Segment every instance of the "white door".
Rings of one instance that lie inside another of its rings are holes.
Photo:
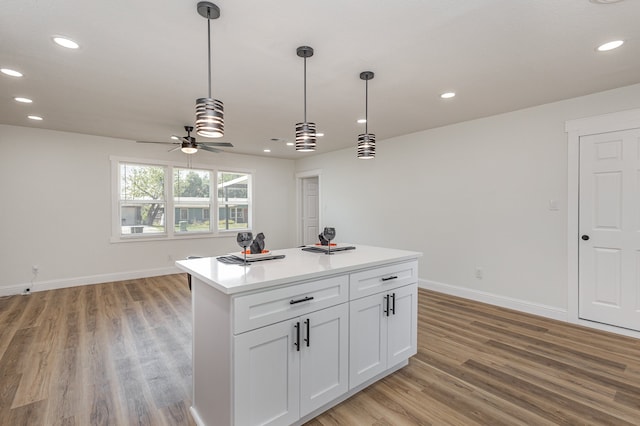
[[[301,418],[348,391],[348,319],[348,304],[344,303],[339,305],[319,311],[301,318],[302,332],[302,346],[300,352],[300,400]]]
[[[295,325],[298,319],[279,323],[235,336],[234,341],[235,362],[234,373],[236,385],[234,390],[235,404],[235,425],[289,425],[299,419],[299,356],[294,343],[297,339]]]
[[[318,242],[319,228],[319,193],[318,176],[303,178],[301,182],[302,192],[301,196],[302,206],[301,212],[302,216],[302,231],[303,239],[302,244],[313,244]]]
[[[579,318],[640,331],[640,129],[586,136],[580,138],[580,186],[579,219],[580,238],[579,247]]]
[[[386,293],[380,293],[362,298],[350,302],[349,325],[350,352],[349,357],[349,388],[351,389],[372,378],[386,369],[387,363],[387,323],[385,309],[386,303]]]
[[[388,346],[387,365],[390,367],[404,361],[417,353],[417,284],[414,284],[393,290],[391,293],[392,297],[391,313],[387,318],[387,336]]]

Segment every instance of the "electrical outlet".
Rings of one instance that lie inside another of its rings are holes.
[[[480,267],[476,267],[475,272],[475,277],[480,280],[483,279],[483,272],[484,272],[482,268]]]
[[[39,266],[37,265],[33,265],[32,268],[32,272],[35,276],[36,275],[39,273]]]

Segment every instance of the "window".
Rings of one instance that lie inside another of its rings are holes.
[[[211,188],[212,175],[211,171],[180,168],[174,168],[173,177],[173,182],[174,206],[176,210],[174,228],[174,232],[211,232],[211,227],[209,216],[209,210],[211,209],[210,186]]]
[[[120,168],[120,202],[120,218],[121,234],[162,234],[166,232],[165,223],[165,184],[166,168],[161,166],[121,163]]]
[[[119,241],[164,238],[185,238],[208,237],[235,231],[239,229],[246,230],[251,229],[251,173],[210,169],[205,167],[187,168],[158,161],[150,162],[112,158],[112,168],[114,176],[114,220],[112,241]],[[217,188],[217,196],[213,196],[211,188]]]
[[[245,229],[249,229],[249,190],[250,174],[241,173],[218,172],[217,178],[218,196],[218,230]]]

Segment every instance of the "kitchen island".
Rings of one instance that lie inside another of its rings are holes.
[[[417,310],[418,252],[357,245],[355,249],[328,254],[307,252],[297,248],[272,251],[274,255],[286,255],[283,259],[257,261],[247,266],[222,263],[213,257],[177,261],[176,266],[192,275],[193,344],[193,391],[191,412],[197,425],[282,425],[301,424],[406,364],[417,348]]]

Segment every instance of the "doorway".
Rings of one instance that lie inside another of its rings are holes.
[[[308,245],[317,243],[320,225],[320,173],[316,171],[302,173],[297,175],[298,213],[298,245]]]
[[[579,318],[640,331],[640,128],[585,136],[580,138],[579,218],[580,239],[578,249],[579,297]]]
[[[568,197],[567,201],[568,293],[568,321],[581,325],[640,338],[640,108],[621,112],[567,121],[565,129],[568,134]]]

